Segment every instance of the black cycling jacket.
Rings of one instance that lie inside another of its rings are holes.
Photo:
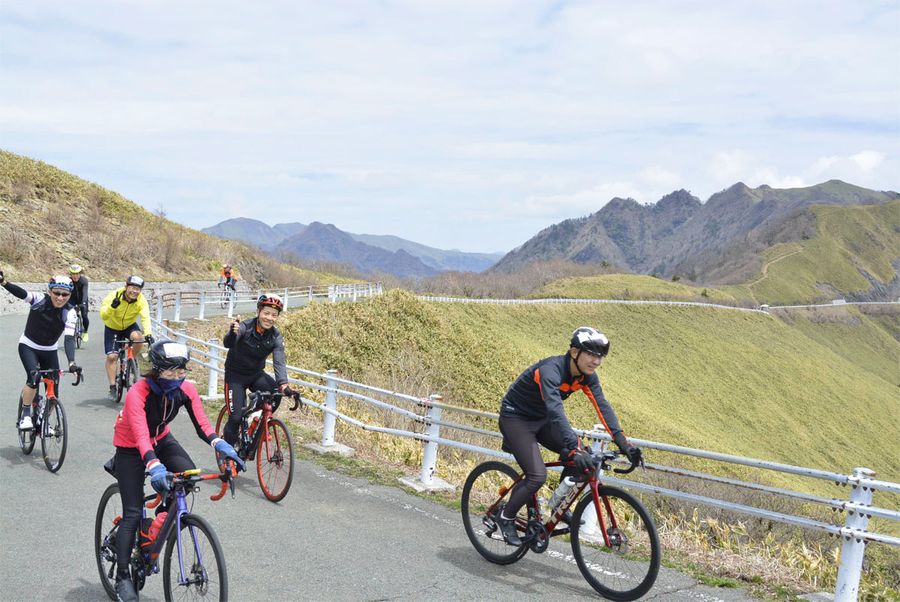
[[[89,309],[89,301],[88,294],[89,282],[87,278],[82,275],[77,282],[73,282],[73,291],[69,302],[74,306],[81,304],[85,304],[85,310]]]
[[[561,355],[542,359],[523,372],[512,384],[501,402],[500,415],[516,416],[528,419],[539,419],[548,418],[556,427],[562,436],[566,446],[570,450],[578,447],[578,438],[564,412],[563,401],[576,391],[582,390],[595,406],[608,433],[613,437],[622,432],[616,413],[604,395],[597,374],[574,377],[570,371],[569,355]]]
[[[280,385],[288,382],[286,368],[286,361],[283,337],[276,327],[266,330],[257,326],[257,318],[251,318],[240,323],[238,333],[234,333],[229,329],[223,340],[224,346],[229,349],[225,363],[225,380],[229,379],[230,375],[250,377],[264,371],[266,359],[271,353],[274,366],[276,383]]]

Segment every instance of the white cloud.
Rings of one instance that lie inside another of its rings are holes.
[[[374,228],[422,231],[432,242],[469,249],[512,247],[551,221],[596,211],[613,196],[630,196],[644,204],[682,186],[702,198],[741,179],[749,185],[800,186],[835,177],[878,189],[897,188],[900,160],[900,78],[894,57],[900,56],[897,2],[864,3],[762,0],[752,3],[650,1],[609,7],[592,2],[426,2],[354,3],[221,1],[125,3],[116,12],[100,1],[0,3],[0,131],[6,148],[41,159],[66,156],[65,169],[158,205],[197,191],[191,226],[212,225],[198,220],[223,219],[261,198],[285,203],[279,221],[329,221],[343,228],[348,215]]]

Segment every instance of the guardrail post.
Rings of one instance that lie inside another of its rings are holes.
[[[423,452],[423,456],[419,480],[412,477],[403,477],[399,479],[403,483],[419,491],[453,490],[454,486],[435,476],[439,442],[431,440],[426,440]],[[431,394],[428,400],[422,400],[421,405],[428,407],[424,420],[426,426],[424,434],[430,439],[437,439],[440,435],[440,422],[442,410],[439,404],[444,400],[441,395]]]
[[[330,302],[334,303],[336,300],[336,289],[335,285],[328,285],[328,298]]]
[[[227,315],[229,318],[233,317],[233,314],[235,302],[235,297],[236,291],[228,289],[229,300],[228,305],[228,311]]]
[[[842,537],[843,541],[840,556],[840,563],[835,592],[835,602],[855,602],[858,597],[859,586],[866,542],[846,532]],[[868,468],[854,468],[850,501],[857,504],[866,505],[871,505],[873,496],[873,490],[863,484],[861,480],[873,477],[876,473]],[[849,530],[866,531],[868,524],[869,516],[848,508],[845,529]]]
[[[163,320],[163,307],[162,296],[157,289],[156,292],[156,321],[161,324]]]
[[[326,448],[335,444],[334,433],[336,421],[336,415],[325,411],[323,426],[323,433],[321,445]],[[337,384],[333,377],[337,375],[337,370],[329,369],[326,373],[326,378],[325,382],[327,389],[325,403],[326,408],[332,410],[336,410],[336,394]]]
[[[286,288],[284,290],[283,309],[286,310],[288,309],[289,301],[289,290],[290,289]]]
[[[313,287],[314,286],[310,285],[308,291],[308,299],[310,303],[313,301]]]
[[[181,294],[181,290],[175,292],[175,305],[174,322],[181,322],[181,300],[182,302]]]
[[[323,432],[321,444],[312,443],[303,446],[317,453],[336,453],[345,456],[350,456],[354,454],[354,449],[344,445],[335,442],[334,435],[336,421],[336,417],[332,412],[324,411],[323,428]],[[335,379],[338,370],[330,369],[326,371],[325,385],[327,388],[324,406],[326,410],[336,410],[337,396],[337,383]]]
[[[428,487],[432,484],[436,467],[438,443],[434,441],[426,441],[423,453],[420,481]],[[426,425],[425,434],[430,437],[439,438],[440,428],[441,408],[430,403],[426,415]],[[444,398],[439,395],[430,395],[429,402],[441,402]]]
[[[207,398],[214,399],[218,397],[218,372],[219,362],[218,339],[213,338],[208,340],[209,350],[210,354],[209,358],[210,369],[209,367]]]
[[[198,320],[205,320],[206,290],[201,290],[199,298],[199,311]]]

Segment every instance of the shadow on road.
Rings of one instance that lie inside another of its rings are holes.
[[[546,593],[546,583],[552,583],[559,588],[561,598],[573,594],[578,596],[595,597],[596,593],[583,579],[575,565],[563,562],[556,566],[539,560],[530,553],[514,564],[502,566],[491,563],[480,556],[476,550],[469,546],[452,548],[444,546],[438,550],[436,556],[442,560],[478,578],[489,576],[491,580],[497,583],[497,593],[516,590],[525,595],[540,596]]]

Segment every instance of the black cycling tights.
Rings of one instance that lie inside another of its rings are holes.
[[[225,392],[226,400],[230,405],[230,414],[223,432],[223,440],[234,446],[237,440],[242,413],[246,403],[246,387],[253,391],[275,391],[276,383],[272,376],[262,371],[251,377],[244,377],[225,374]]]
[[[40,379],[34,371],[41,370],[59,370],[59,364],[57,349],[50,351],[34,349],[20,342],[18,347],[19,355],[26,372],[26,384],[33,389],[37,389]],[[58,375],[54,375],[54,381],[58,383]]]
[[[115,457],[115,471],[120,490],[123,512],[116,539],[117,564],[117,578],[127,578],[129,562],[131,556],[136,533],[139,527],[144,497],[145,464],[136,448],[117,447]],[[166,468],[168,472],[179,472],[196,468],[189,456],[173,436],[169,433],[153,447],[158,459]],[[168,509],[161,506],[156,509],[157,514]]]
[[[511,452],[525,473],[525,478],[515,486],[503,514],[508,518],[514,517],[521,507],[530,501],[533,495],[540,489],[547,479],[547,470],[540,453],[539,444],[559,454],[565,448],[563,437],[552,426],[547,418],[535,420],[529,420],[518,417],[501,415],[499,422],[500,431],[503,435],[503,449]]]

